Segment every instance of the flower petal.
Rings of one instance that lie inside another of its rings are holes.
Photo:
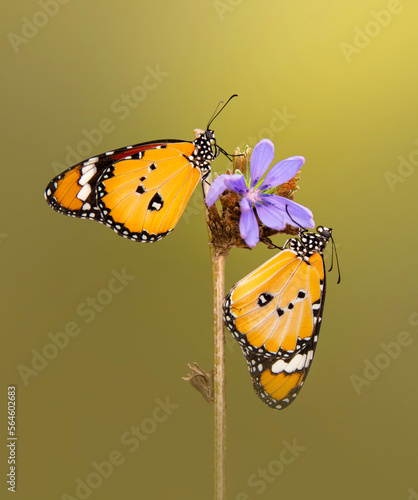
[[[251,188],[255,186],[266,171],[273,160],[274,156],[274,144],[268,139],[262,139],[254,148],[251,157],[250,164]]]
[[[293,178],[303,165],[305,161],[305,158],[301,156],[293,156],[279,162],[272,167],[266,176],[263,183],[260,187],[260,190],[265,190],[274,187],[278,186],[288,181]]]
[[[261,197],[262,202],[267,205],[273,205],[282,212],[285,222],[295,227],[300,226],[304,228],[311,228],[315,227],[315,223],[313,219],[313,214],[309,209],[293,201],[286,198],[274,195],[263,194]],[[257,206],[257,214],[259,210]]]
[[[257,214],[262,223],[266,226],[272,229],[276,230],[280,230],[285,229],[286,223],[282,208],[279,208],[272,204],[266,204],[256,203],[256,208]]]
[[[252,205],[248,201],[245,197],[240,200],[241,215],[239,225],[240,232],[241,236],[245,241],[248,246],[252,248],[256,246],[259,240],[259,229]]]
[[[248,190],[247,186],[245,182],[245,177],[241,174],[234,174],[230,175],[226,175],[225,184],[229,190],[233,191],[241,195],[244,195]]]
[[[222,174],[214,180],[209,189],[205,202],[208,207],[212,206],[219,197],[224,191],[228,189],[236,192],[242,195],[245,189],[246,191],[246,186],[244,177],[240,174],[236,174],[232,175]]]
[[[210,187],[205,200],[206,204],[208,207],[212,206],[222,193],[227,189],[225,185],[224,178],[226,177],[226,173],[216,178],[212,183]]]

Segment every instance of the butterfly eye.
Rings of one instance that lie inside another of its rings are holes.
[[[205,133],[205,138],[211,145],[216,144],[215,135],[213,131],[211,130],[207,130]]]

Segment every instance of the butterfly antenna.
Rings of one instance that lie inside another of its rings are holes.
[[[301,229],[306,232],[307,230],[296,221],[293,218],[290,214],[288,210],[288,205],[286,205],[286,211],[291,220]]]
[[[215,111],[214,112],[207,125],[207,131],[214,120],[221,112],[226,106],[233,98],[238,96],[237,94],[233,94],[222,107],[220,110],[219,108],[220,106],[224,101],[221,100],[216,107]]]
[[[336,246],[333,238],[331,234],[332,248],[332,255],[331,266],[329,270],[330,271],[332,270],[333,264],[333,257],[335,251],[338,274],[338,278],[337,283],[338,285],[341,281],[341,275],[340,268]]]
[[[334,245],[332,245],[331,252],[331,263],[329,268],[328,271],[329,273],[333,268],[333,263],[334,249]]]

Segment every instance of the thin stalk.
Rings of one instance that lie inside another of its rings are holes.
[[[214,496],[215,500],[224,500],[226,496],[226,391],[225,368],[225,343],[222,306],[225,293],[225,264],[226,256],[210,244],[212,265],[213,292],[214,302]]]

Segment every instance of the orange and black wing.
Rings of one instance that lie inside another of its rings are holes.
[[[54,178],[48,185],[45,191],[45,197],[50,206],[56,211],[70,216],[95,220],[108,226],[123,237],[142,242],[157,241],[174,229],[187,203],[201,176],[201,172],[191,160],[195,147],[193,143],[184,141],[166,140],[135,145],[108,152],[78,164]]]
[[[274,408],[281,409],[289,405],[301,388],[311,363],[319,333],[325,293],[325,273],[322,255],[316,252],[308,257],[302,258],[296,251],[287,249],[282,251],[236,284],[227,295],[224,304],[224,316],[226,325],[241,346],[247,361],[255,389],[260,398]]]
[[[276,409],[284,409],[296,398],[303,385],[311,365],[317,341],[313,338],[305,347],[288,358],[276,357],[265,357],[244,350],[244,352],[256,394],[261,398],[263,402]]]

